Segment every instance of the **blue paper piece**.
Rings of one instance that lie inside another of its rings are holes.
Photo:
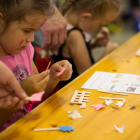
[[[59,129],[59,131],[68,132],[73,131],[75,128],[70,125],[65,125],[67,126],[62,126],[58,127]]]

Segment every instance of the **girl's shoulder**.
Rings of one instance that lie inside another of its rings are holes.
[[[77,43],[82,41],[82,43],[85,39],[85,38],[81,31],[77,29],[73,29],[75,30],[67,31],[69,32],[66,40],[66,45],[67,43],[70,44],[77,44]]]

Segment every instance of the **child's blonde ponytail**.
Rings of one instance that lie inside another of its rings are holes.
[[[62,14],[62,15],[66,15],[64,14],[74,5],[75,1],[76,0],[66,0],[64,4],[63,5],[60,10]]]

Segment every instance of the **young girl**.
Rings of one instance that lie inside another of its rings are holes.
[[[105,52],[104,53],[102,57],[106,55],[117,47],[118,45],[109,41],[109,32],[107,28],[103,27],[102,26],[107,24],[113,21],[118,15],[120,11],[121,7],[121,0],[66,0],[61,10],[68,24],[67,28],[68,32],[68,36],[65,42],[60,48],[58,51],[53,54],[53,58],[55,62],[65,59],[69,60],[73,67],[73,73],[71,78],[69,81],[63,82],[63,86],[64,85],[71,81],[90,67],[91,67],[94,62],[94,61],[91,54],[91,49],[95,47],[96,46],[106,46]],[[96,30],[100,30],[101,28],[101,30],[94,40],[92,39],[91,41],[91,33]]]
[[[36,67],[32,60],[34,52],[33,48],[30,42],[34,42],[34,32],[39,29],[40,29],[47,19],[47,18],[53,14],[53,7],[48,0],[15,0],[0,0],[0,60],[6,64],[13,72],[16,78],[22,87],[29,96],[35,93],[43,91],[45,88],[45,94],[42,96],[44,97],[51,93],[51,92],[60,80],[68,80],[72,73],[72,69],[71,64],[67,61],[61,61],[53,65],[50,69],[43,72],[39,74]],[[5,109],[0,109],[0,131],[4,130],[7,127],[22,117],[29,112],[24,104],[23,100],[18,101],[20,102],[15,102]],[[57,73],[60,72],[63,67],[67,68],[62,75],[58,76],[57,77]],[[13,99],[14,98],[9,98],[9,101]]]

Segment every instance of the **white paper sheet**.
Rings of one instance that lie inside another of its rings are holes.
[[[87,89],[91,89],[103,91],[109,91],[118,92],[131,93],[136,94],[140,94],[140,75],[127,74],[121,73],[112,73],[106,72],[96,71],[87,81],[81,88]]]

